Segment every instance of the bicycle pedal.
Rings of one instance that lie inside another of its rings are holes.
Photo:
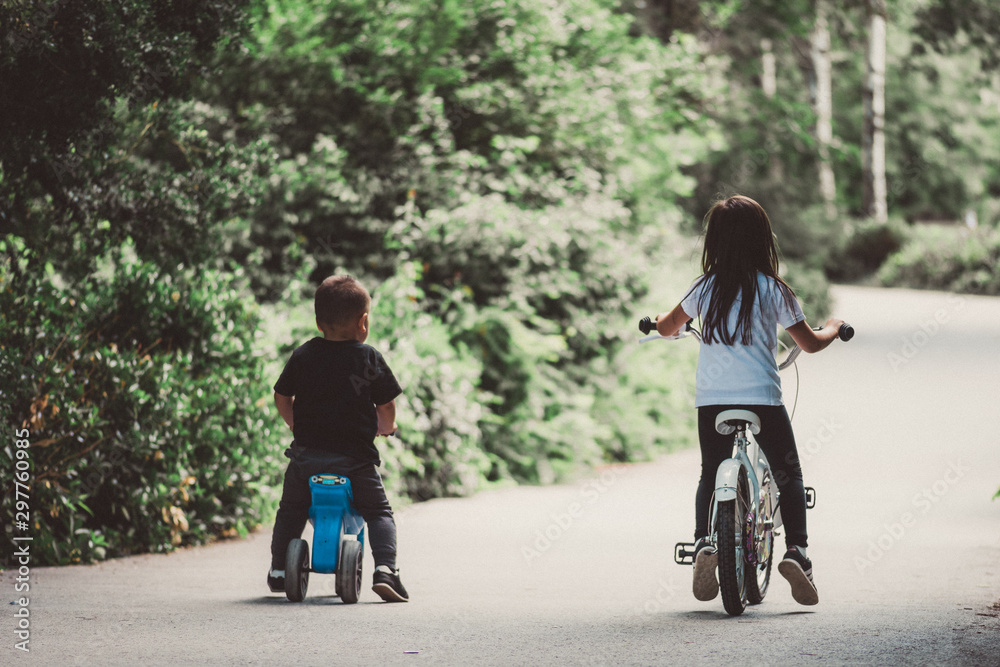
[[[806,508],[811,509],[815,507],[816,503],[816,492],[814,488],[810,487],[805,487],[806,503]]]
[[[693,565],[695,553],[695,543],[677,543],[675,546],[675,563],[682,565]]]

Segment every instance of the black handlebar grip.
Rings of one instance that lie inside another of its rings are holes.
[[[656,323],[652,321],[650,317],[646,316],[641,319],[639,323],[639,330],[644,334],[648,334],[656,328]]]
[[[845,323],[840,326],[838,331],[838,335],[841,340],[845,342],[849,341],[854,336],[855,332],[853,328],[850,324]]]

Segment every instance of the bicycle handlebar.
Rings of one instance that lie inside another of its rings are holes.
[[[690,319],[675,336],[660,336],[656,331],[656,323],[647,315],[640,320],[638,327],[641,333],[646,334],[644,338],[639,339],[640,343],[648,342],[652,340],[673,340],[693,335],[700,339],[697,329],[692,328]],[[850,340],[855,336],[855,331],[851,325],[845,322],[838,329],[838,338],[845,342]],[[795,345],[784,362],[779,367],[780,371],[792,363],[802,349]]]
[[[699,331],[691,326],[691,320],[688,320],[674,336],[661,336],[656,329],[656,322],[647,316],[641,319],[639,323],[639,331],[647,335],[640,339],[638,343],[644,343],[656,340],[675,340],[686,337],[690,335],[700,339]]]

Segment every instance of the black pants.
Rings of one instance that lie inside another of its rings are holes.
[[[702,461],[701,477],[696,498],[696,519],[695,540],[708,535],[712,496],[715,490],[716,472],[721,462],[732,456],[733,436],[720,435],[715,429],[715,420],[720,412],[730,409],[745,409],[754,412],[761,419],[761,431],[755,438],[767,457],[780,493],[780,507],[785,533],[786,546],[807,546],[806,514],[806,500],[801,468],[790,421],[785,406],[741,405],[713,405],[698,408],[698,427]]]
[[[290,541],[300,537],[308,520],[308,511],[311,504],[311,493],[308,481],[313,474],[334,473],[347,477],[351,483],[354,505],[367,523],[368,539],[376,567],[383,564],[396,569],[396,530],[392,510],[387,499],[383,485],[374,463],[360,461],[351,457],[303,448],[290,448],[285,453],[291,460],[284,476],[283,490],[273,530],[271,546],[272,569],[285,570],[286,549]]]

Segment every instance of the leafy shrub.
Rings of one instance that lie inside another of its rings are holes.
[[[830,314],[832,306],[832,298],[829,291],[829,283],[821,270],[799,262],[791,261],[783,263],[784,271],[783,277],[794,290],[809,323],[814,326],[820,326]]]
[[[930,289],[947,290],[964,293],[991,295],[1000,295],[1000,273],[995,269],[1000,261],[1000,230],[994,229],[969,230],[965,228],[925,226],[916,228],[910,240],[897,252],[889,257],[877,274],[879,280],[883,285]]]
[[[446,324],[421,309],[423,295],[416,283],[419,273],[415,264],[400,266],[400,272],[374,290],[371,342],[382,351],[405,392],[397,400],[397,420],[401,430],[400,438],[389,438],[379,443],[387,473],[387,488],[417,501],[442,496],[469,495],[481,487],[491,467],[488,455],[482,450],[483,438],[481,424],[486,414],[485,403],[490,399],[479,388],[482,371],[481,362],[463,345],[455,345]]]
[[[882,265],[888,256],[898,251],[903,245],[908,237],[908,230],[902,222],[894,219],[886,223],[881,223],[866,218],[855,225],[836,246],[825,260],[824,269],[827,277],[835,281],[855,281],[873,275]]]
[[[228,131],[244,140],[257,137],[281,156],[268,179],[271,187],[250,219],[246,235],[234,243],[232,257],[252,260],[251,277],[257,297],[272,302],[297,264],[290,248],[297,245],[317,261],[310,283],[339,268],[387,279],[396,264],[383,239],[400,205],[408,203],[424,212],[458,210],[474,201],[502,201],[537,211],[582,199],[593,193],[629,202],[631,224],[676,224],[675,195],[692,187],[679,168],[697,161],[708,145],[698,105],[710,76],[696,39],[684,35],[666,44],[628,34],[630,19],[610,0],[561,1],[544,5],[524,0],[473,0],[428,8],[422,2],[385,3],[366,0],[300,1],[261,6],[248,47],[225,64],[220,81],[213,81],[200,92],[212,106],[242,111],[227,118]]]
[[[622,348],[613,358],[593,361],[591,372],[596,398],[593,411],[596,421],[608,429],[608,437],[601,442],[605,458],[618,462],[647,460],[659,454],[696,443],[694,392],[698,347],[693,340],[677,345],[658,343],[639,347],[635,342]]]
[[[185,268],[170,274],[137,259],[128,245],[103,258],[104,272],[66,285],[10,236],[1,247],[8,259],[0,269],[0,340],[4,341],[0,375],[0,420],[10,428],[28,428],[32,466],[31,507],[33,552],[40,562],[64,564],[201,543],[223,535],[243,534],[266,520],[273,500],[266,490],[275,483],[275,462],[267,453],[273,440],[260,405],[260,363],[252,351],[257,318],[233,275]],[[8,493],[1,508],[8,539],[13,528],[14,506]],[[11,480],[14,454],[5,443],[0,469]]]
[[[581,467],[617,458],[632,448],[618,439],[626,433],[598,418],[611,414],[610,396],[629,402],[630,398],[616,393],[602,394],[601,381],[593,372],[605,373],[621,341],[622,317],[645,291],[647,258],[635,234],[626,231],[627,211],[616,201],[596,194],[539,210],[524,210],[495,195],[474,199],[453,211],[433,210],[418,216],[411,209],[391,233],[403,256],[421,262],[421,284],[428,294],[427,306],[449,325],[453,345],[470,350],[482,366],[478,387],[490,397],[488,418],[483,421],[483,448],[491,458],[490,478],[542,482],[562,478]]]
[[[431,210],[425,215],[407,215],[391,233],[404,257],[423,263],[422,283],[425,287],[440,286],[447,290],[460,286],[468,291],[470,300],[479,308],[493,306],[514,313],[529,329],[566,338],[567,353],[560,356],[576,361],[605,354],[607,346],[617,340],[617,319],[646,289],[644,248],[636,235],[625,229],[629,213],[621,203],[602,195],[566,199],[561,205],[526,211],[497,195],[471,199],[469,203],[451,210]]]

